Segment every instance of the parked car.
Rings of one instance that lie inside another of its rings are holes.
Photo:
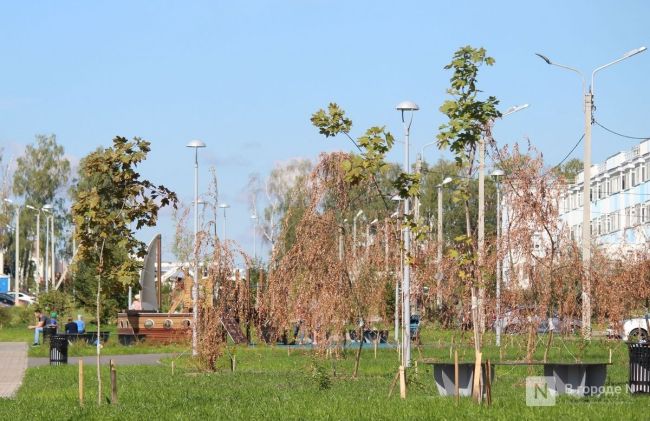
[[[650,312],[644,316],[636,317],[624,320],[623,325],[622,340],[632,342],[648,341],[648,326],[650,323]]]
[[[4,293],[0,293],[0,307],[7,307],[12,306],[15,304],[14,297],[9,295],[9,294]]]
[[[498,322],[494,321],[493,328],[496,332],[497,325],[501,325],[501,332],[509,334],[526,332],[531,323],[536,327],[537,333],[546,333],[552,331],[563,333],[573,333],[581,329],[582,324],[580,320],[569,318],[562,319],[554,312],[551,317],[543,317],[537,314],[533,307],[521,306],[504,312]]]
[[[18,298],[20,302],[25,302],[28,304],[36,304],[39,300],[35,297],[22,292],[18,292]],[[12,293],[12,297],[14,296]]]

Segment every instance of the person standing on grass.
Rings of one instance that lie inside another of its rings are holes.
[[[34,314],[37,320],[37,324],[28,326],[29,329],[34,329],[34,342],[32,346],[39,346],[40,334],[43,330],[43,329],[47,322],[47,318],[40,310],[36,310]]]
[[[68,334],[79,334],[78,329],[77,322],[76,324],[70,316],[67,323],[65,326],[65,333]]]

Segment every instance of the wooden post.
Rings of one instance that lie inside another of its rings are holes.
[[[80,406],[83,406],[84,400],[84,383],[83,364],[83,360],[81,357],[79,360],[78,366],[79,372],[78,376],[79,382],[79,400]],[[611,356],[611,349],[610,351],[610,358]]]
[[[400,366],[399,369],[400,391],[400,395],[401,399],[406,399],[406,385],[405,370],[404,366]]]
[[[458,404],[460,400],[459,387],[459,369],[458,356],[458,352],[456,349],[454,352],[454,396],[455,394],[457,404]]]
[[[378,338],[375,338],[374,342],[373,340],[374,350],[374,359],[377,359],[377,352],[378,342]]]
[[[473,385],[473,396],[476,402],[480,403],[482,399],[482,393],[480,385],[481,383],[481,365],[482,353],[477,351],[476,355],[474,372]]]
[[[110,360],[110,370],[111,392],[111,403],[113,404],[117,404],[118,402],[118,394],[117,379],[116,368],[113,360]]]
[[[173,377],[174,375],[175,367],[175,363],[173,360],[171,363],[171,373]]]
[[[488,358],[486,361],[486,378],[485,382],[486,394],[486,401],[488,406],[491,405],[492,400],[491,393],[491,370],[492,370],[490,361]]]
[[[613,349],[609,348],[609,364],[612,364],[612,350]]]

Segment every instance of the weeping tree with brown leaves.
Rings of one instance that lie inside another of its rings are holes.
[[[350,208],[350,193],[353,187],[346,179],[345,162],[349,162],[351,155],[343,153],[323,154],[307,181],[309,204],[296,226],[294,239],[291,246],[277,260],[269,275],[268,286],[260,312],[266,314],[277,336],[293,329],[296,324],[313,336],[314,344],[323,349],[344,339],[346,327],[352,323],[358,326],[360,334],[372,316],[384,315],[384,289],[387,283],[387,273],[384,269],[386,254],[382,248],[380,259],[376,257],[380,247],[378,242],[358,253],[356,259],[352,257],[352,248],[357,247],[349,242],[342,231],[343,213]],[[355,366],[355,376],[358,369],[358,357]],[[284,241],[281,235],[279,242]]]
[[[566,226],[560,218],[560,194],[565,188],[564,182],[556,173],[545,168],[541,154],[529,145],[527,151],[522,152],[517,144],[513,148],[505,147],[497,152],[498,166],[506,172],[503,182],[504,224],[498,258],[502,260],[507,274],[505,290],[502,296],[503,308],[514,309],[519,307],[528,333],[527,359],[531,359],[535,350],[537,327],[546,320],[550,324],[555,316],[566,325],[554,327],[559,330],[570,331],[569,321],[574,319],[579,310],[575,304],[579,291],[579,272],[576,277],[575,268],[580,268],[579,259]],[[553,337],[549,337],[548,347]]]

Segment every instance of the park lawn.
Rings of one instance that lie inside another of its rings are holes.
[[[294,419],[466,419],[470,418],[511,419],[617,419],[646,418],[650,397],[622,394],[580,399],[562,396],[553,407],[527,407],[525,401],[525,376],[541,374],[541,367],[497,366],[493,393],[494,401],[491,407],[477,405],[465,397],[457,407],[453,398],[438,397],[429,365],[420,363],[409,371],[408,399],[402,402],[397,389],[391,398],[387,397],[390,384],[397,369],[397,355],[394,349],[379,348],[375,360],[372,348],[363,350],[359,379],[351,379],[355,351],[349,350],[337,359],[327,359],[322,355],[316,357],[312,350],[296,347],[271,347],[258,345],[249,347],[229,347],[227,352],[218,362],[217,373],[201,372],[192,360],[186,357],[164,360],[160,366],[118,366],[119,404],[97,406],[95,367],[85,365],[86,403],[82,409],[77,403],[77,367],[73,364],[67,366],[30,368],[15,400],[0,400],[0,419],[121,419]],[[607,386],[625,386],[627,379],[627,356],[625,344],[597,339],[586,345],[576,338],[555,339],[549,354],[549,360],[571,361],[572,356],[582,356],[582,360],[607,360],[612,347],[612,364],[608,371]],[[454,334],[441,331],[437,342],[433,333],[429,344],[414,350],[414,357],[449,359],[448,341]],[[505,357],[516,357],[523,352],[517,348],[526,342],[526,337],[509,337],[504,341]],[[460,352],[467,361],[473,357],[470,345],[456,340]],[[490,344],[483,353],[494,361],[499,360],[498,350]],[[109,394],[108,369],[102,371],[105,399]],[[237,367],[235,372],[230,372],[228,354],[236,354]],[[173,376],[171,366],[173,360],[175,368]]]

